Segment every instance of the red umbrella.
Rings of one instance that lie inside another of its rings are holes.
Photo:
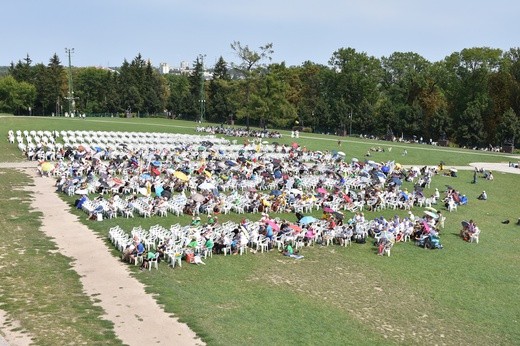
[[[122,180],[116,177],[117,178],[114,178],[112,179],[115,184],[118,185],[120,185],[124,182]]]
[[[297,232],[301,232],[302,230],[303,229],[299,226],[294,224],[290,224],[289,227],[290,228]]]
[[[291,146],[293,146],[291,147],[295,149],[299,147],[298,143],[294,142],[293,142]]]
[[[325,194],[328,192],[322,187],[318,188],[317,187],[316,191],[321,194]]]
[[[335,211],[331,208],[329,207],[325,207],[324,206],[323,211],[327,213],[331,213]]]
[[[343,195],[343,199],[347,202],[349,203],[353,201],[351,199],[348,195],[344,194],[346,195]]]
[[[159,176],[161,174],[159,170],[157,168],[153,167],[151,170],[152,175],[157,176]]]

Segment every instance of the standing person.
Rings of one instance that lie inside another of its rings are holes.
[[[476,166],[474,172],[473,176],[473,180],[472,183],[475,184],[477,183],[477,176],[478,170]]]

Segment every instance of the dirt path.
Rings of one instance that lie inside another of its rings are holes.
[[[111,255],[102,239],[95,235],[72,214],[65,212],[69,207],[55,192],[52,179],[37,177],[34,167],[24,169],[34,180],[34,185],[27,188],[35,195],[31,207],[42,212],[44,216],[42,220],[42,231],[54,239],[62,254],[73,259],[72,267],[79,275],[86,294],[90,296],[95,295],[99,301],[98,305],[102,307],[106,313],[105,318],[113,322],[116,335],[126,344],[133,345],[161,344],[166,345],[202,345],[203,343],[188,326],[171,317],[162,309],[150,295],[146,294],[144,286],[137,280],[130,275],[127,265]],[[33,166],[26,163],[7,164],[2,163],[0,167],[22,167]],[[6,339],[8,343],[15,345],[17,341]]]

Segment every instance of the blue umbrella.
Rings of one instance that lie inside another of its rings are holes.
[[[163,187],[161,186],[156,186],[155,189],[155,193],[157,196],[161,196],[163,191],[164,191]]]
[[[386,176],[385,174],[381,172],[378,172],[375,174],[378,180],[382,183],[384,183],[386,180]]]
[[[152,178],[150,174],[146,173],[145,173],[141,175],[140,178],[145,180],[150,179]]]
[[[161,162],[159,161],[153,161],[152,164],[153,166],[160,167],[161,166]]]
[[[382,170],[383,173],[388,174],[390,170],[390,167],[389,167],[385,165],[386,166],[383,166],[381,170]]]
[[[279,190],[272,190],[270,194],[274,196],[278,196],[282,194],[283,193]]]
[[[237,163],[233,161],[229,160],[228,160],[224,162],[226,163],[225,164],[228,166],[231,166],[232,167],[237,165]]]
[[[392,177],[392,182],[397,185],[400,186],[402,185],[402,180],[396,177],[394,177],[393,179]]]
[[[299,220],[300,225],[301,224],[304,225],[315,222],[318,220],[315,217],[311,216],[306,216]]]

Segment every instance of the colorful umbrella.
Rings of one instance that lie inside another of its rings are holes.
[[[424,211],[424,214],[429,216],[435,219],[437,219],[439,217],[438,214],[435,213],[430,211]]]
[[[151,179],[151,175],[147,173],[145,173],[141,175],[140,178],[144,180],[146,180]]]
[[[237,163],[233,161],[229,160],[227,160],[226,162],[225,160],[225,165],[232,167],[237,165]]]
[[[393,177],[392,179],[393,183],[399,186],[403,185],[402,184],[402,180],[396,177]]]
[[[205,198],[202,194],[195,193],[197,194],[192,195],[191,198],[193,201],[198,202],[202,202],[206,199]]]
[[[274,229],[272,230],[279,231],[280,229],[280,225],[275,222],[274,220],[270,219],[269,219],[264,222],[269,225]]]
[[[301,232],[302,230],[303,229],[299,226],[295,224],[290,224],[289,227],[290,228],[297,232]]]
[[[300,190],[295,188],[291,188],[293,189],[289,190],[289,192],[294,194],[295,195],[301,195],[304,193]]]
[[[334,211],[332,208],[328,207],[324,207],[323,210],[325,213],[333,213]]]
[[[342,220],[343,220],[344,216],[344,214],[340,212],[334,212],[333,214],[337,219]]]
[[[316,192],[317,192],[321,194],[325,194],[328,192],[322,187],[318,188],[317,187]]]
[[[305,216],[299,220],[299,223],[302,225],[304,225],[315,222],[318,220],[315,217],[311,216]]]
[[[53,167],[52,163],[48,162],[43,162],[41,166],[41,170],[44,172],[50,172],[53,168]]]
[[[155,188],[155,192],[156,196],[161,196],[164,190],[162,186],[156,186]]]
[[[158,176],[162,173],[154,166],[151,170],[152,175],[154,176]]]
[[[187,175],[180,171],[175,171],[173,175],[177,178],[183,181],[188,181],[189,179]]]
[[[205,182],[201,184],[198,186],[201,190],[212,190],[216,188],[215,185],[208,182]]]

